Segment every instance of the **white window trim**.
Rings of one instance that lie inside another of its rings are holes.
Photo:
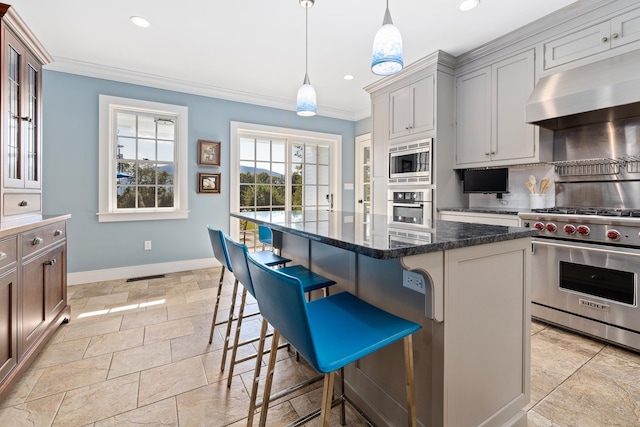
[[[230,137],[232,141],[230,149],[230,162],[232,169],[230,176],[230,212],[237,212],[240,208],[239,194],[240,188],[239,176],[237,172],[237,168],[239,161],[240,136],[246,133],[256,135],[260,134],[271,137],[279,137],[287,139],[302,139],[308,142],[317,141],[327,142],[332,145],[331,164],[331,181],[330,192],[334,194],[333,211],[341,211],[342,183],[342,135],[317,132],[239,122],[231,121],[230,126]],[[239,221],[231,217],[231,234],[237,238],[239,234]]]
[[[188,215],[188,107],[103,95],[99,95],[99,212],[97,213],[99,222],[140,221],[153,220],[186,219]],[[176,205],[174,209],[162,208],[123,212],[115,212],[114,186],[112,180],[115,174],[113,158],[115,149],[112,140],[113,125],[111,127],[114,110],[119,108],[125,108],[129,110],[137,110],[141,112],[167,115],[177,117],[177,149],[175,162],[176,176],[175,197]]]

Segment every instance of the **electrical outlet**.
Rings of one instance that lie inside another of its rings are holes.
[[[145,241],[144,244],[144,250],[146,251],[150,251],[152,247],[152,245],[151,241]]]
[[[426,287],[424,278],[421,274],[406,270],[403,270],[403,286],[418,292],[425,294],[425,287]]]

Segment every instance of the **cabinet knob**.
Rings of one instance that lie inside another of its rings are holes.
[[[7,253],[1,252],[0,253],[0,260],[3,260],[7,258],[8,257]]]
[[[24,200],[22,200],[19,204],[20,207],[24,207],[28,206],[28,201]]]
[[[620,36],[619,35],[618,33],[613,33],[611,37],[613,38],[611,39],[616,39]]]
[[[358,202],[358,203],[362,204],[363,203],[363,199],[359,199]]]
[[[33,121],[31,117],[25,116],[19,118],[22,119],[20,120],[26,121],[30,123]]]
[[[44,265],[48,266],[52,266],[52,265],[56,264],[57,261],[54,257],[54,259],[44,262]]]
[[[496,153],[497,152],[493,151],[492,150],[491,155],[495,155]]]
[[[35,246],[42,244],[44,241],[44,239],[39,237],[33,238],[32,245]]]
[[[57,236],[55,237],[62,235],[62,230],[56,229],[54,232],[54,236]]]
[[[603,37],[602,40],[603,43],[605,43],[609,41],[608,37]]]
[[[488,155],[486,156],[490,155],[490,152],[485,152],[485,155]]]

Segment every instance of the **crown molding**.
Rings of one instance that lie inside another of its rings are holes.
[[[231,90],[209,85],[170,78],[151,74],[112,67],[60,57],[53,57],[54,61],[44,67],[46,70],[78,75],[167,90],[249,104],[285,110],[295,112],[296,108],[295,100],[286,100],[244,92]],[[320,116],[351,121],[359,120],[358,116],[365,113],[361,112],[357,115],[352,112],[338,109],[323,107],[318,105],[318,115]],[[363,118],[371,114],[366,114]]]

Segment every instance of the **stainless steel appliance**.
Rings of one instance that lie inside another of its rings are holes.
[[[432,233],[426,232],[402,229],[389,227],[388,232],[389,248],[397,248],[431,243],[432,239]]]
[[[640,209],[555,208],[520,214],[524,225],[539,229],[540,235],[532,240],[532,316],[556,324],[611,342],[640,351],[640,309],[638,305],[638,278],[640,274]]]
[[[389,184],[406,184],[410,183],[431,184],[432,138],[427,138],[404,145],[395,145],[389,147]]]
[[[404,191],[394,190],[389,190],[389,212],[390,224],[414,225],[428,228],[432,227],[433,209],[432,189],[420,190],[420,191],[405,189]]]

